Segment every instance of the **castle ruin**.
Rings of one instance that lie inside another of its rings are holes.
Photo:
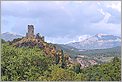
[[[34,26],[32,25],[28,25],[28,33],[26,33],[26,37],[29,38],[34,38]]]
[[[34,26],[32,25],[28,25],[28,33],[26,33],[26,38],[38,39],[42,39],[40,40],[44,41],[44,36],[40,36],[38,32],[35,37],[34,32]]]

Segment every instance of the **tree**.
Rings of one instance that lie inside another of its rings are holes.
[[[55,57],[55,61],[57,65],[58,64],[60,59],[59,55],[56,53]]]
[[[64,54],[62,49],[61,52],[61,57],[62,55],[61,60],[62,64],[61,62],[61,67],[64,68],[66,67],[65,59]]]
[[[3,39],[1,39],[1,43],[5,43],[7,42]]]
[[[78,73],[76,74],[80,73],[80,67],[81,67],[79,63],[76,63],[73,67],[74,72]]]
[[[54,66],[53,66],[49,69],[51,69],[51,72],[47,80],[56,81],[71,81],[76,80],[76,78],[77,74],[75,72],[68,70],[66,70],[62,68],[59,67],[61,66],[56,65]],[[78,78],[77,77],[77,79],[78,79]]]
[[[16,48],[9,45],[9,46],[5,44],[2,45],[3,50],[2,48],[1,63],[1,72],[2,80],[5,81],[20,81],[24,80],[29,81],[27,80],[32,81],[38,80],[37,78],[41,75],[43,75],[44,71],[48,70],[49,66],[51,66],[53,61],[52,62],[52,58],[51,58],[44,56],[44,52],[41,50],[37,50],[40,48]]]

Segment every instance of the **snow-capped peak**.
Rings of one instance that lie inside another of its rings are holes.
[[[82,35],[78,37],[79,41],[80,42],[92,36],[88,35]]]
[[[101,33],[94,35],[99,37],[103,36],[108,36],[109,35],[110,37],[110,34],[106,34]]]
[[[101,34],[97,34],[93,36],[86,38],[85,40],[72,43],[68,44],[68,46],[70,46],[80,49],[100,49],[101,47],[101,49],[105,48],[109,48],[117,46],[120,46],[121,42],[121,38],[118,36],[108,34],[104,34],[100,33]]]

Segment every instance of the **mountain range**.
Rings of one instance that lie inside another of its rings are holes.
[[[80,50],[89,49],[101,49],[110,48],[118,46],[122,45],[121,44],[121,37],[112,35],[104,34],[97,34],[95,35],[90,37],[82,41],[78,42],[74,42],[66,44],[64,45],[69,46],[76,48]]]
[[[103,34],[96,34],[96,35],[89,37],[84,40],[76,42],[72,42],[67,44],[61,44],[59,45],[58,43],[58,47],[59,46],[68,50],[69,50],[69,48],[73,50],[73,49],[81,51],[83,50],[94,49],[101,49],[110,48],[118,46],[122,45],[121,44],[121,37],[113,35]],[[11,41],[16,38],[20,38],[23,37],[22,35],[10,33],[8,32],[4,33],[3,33],[0,35],[2,36],[0,37],[6,41]]]
[[[6,41],[12,41],[14,39],[24,37],[22,35],[10,33],[8,32],[3,33],[1,34],[1,38],[5,40]]]

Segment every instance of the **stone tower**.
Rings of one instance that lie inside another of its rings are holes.
[[[34,26],[32,25],[28,25],[28,33],[26,33],[26,37],[29,38],[34,38]]]

